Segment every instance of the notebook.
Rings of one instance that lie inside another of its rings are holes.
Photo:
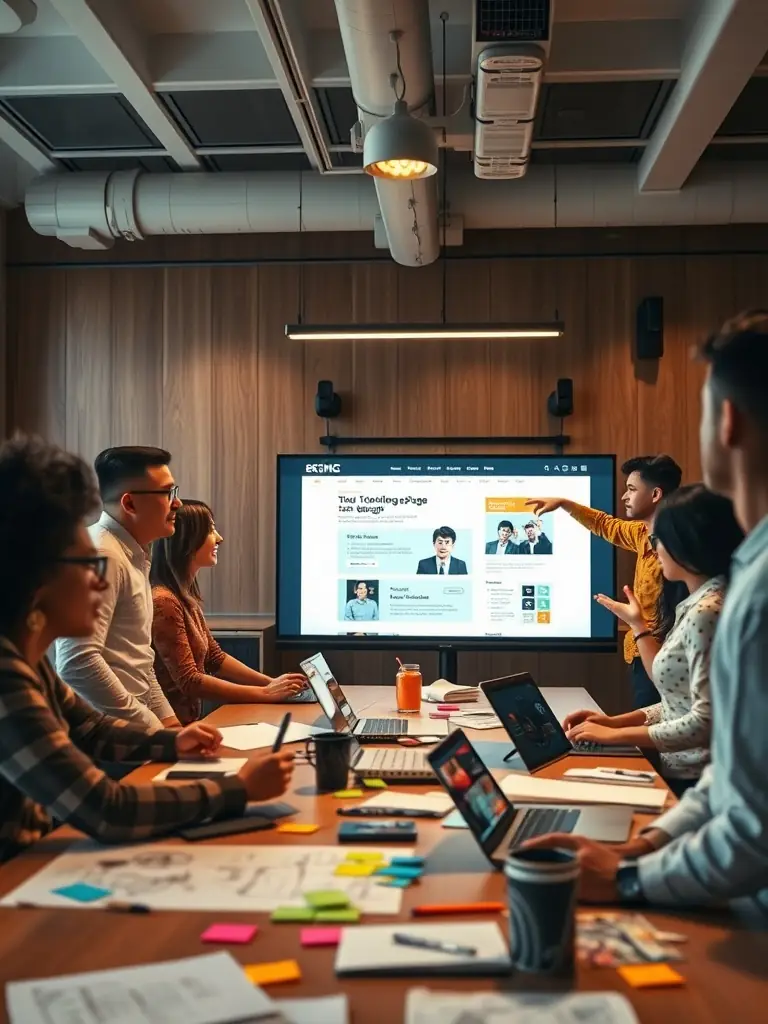
[[[524,804],[539,803],[591,805],[599,804],[631,807],[640,812],[659,813],[663,809],[669,790],[639,786],[617,786],[610,783],[582,782],[542,778],[516,772],[512,772],[501,780],[501,789],[510,800]]]
[[[444,679],[438,679],[430,685],[422,689],[422,699],[427,702],[436,703],[450,703],[473,702],[479,699],[480,691],[478,686],[463,687]]]
[[[338,976],[395,975],[502,975],[511,973],[511,963],[507,943],[498,923],[467,923],[419,924],[405,921],[397,925],[374,925],[343,929],[342,936],[336,955],[335,971]],[[399,945],[393,940],[396,933],[417,940],[458,945],[476,949],[476,955],[455,954],[411,945]]]

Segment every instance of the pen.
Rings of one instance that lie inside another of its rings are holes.
[[[393,807],[368,807],[364,805],[359,807],[345,808],[338,808],[336,813],[340,816],[355,817],[404,817],[438,819],[445,816],[445,812],[426,809],[408,809]]]
[[[396,932],[393,936],[393,940],[395,944],[441,952],[453,955],[472,956],[477,956],[477,949],[474,947],[463,946],[453,943],[449,943]]]
[[[291,720],[291,712],[286,712],[279,727],[277,735],[273,744],[272,751],[274,753],[279,752]]]
[[[136,914],[147,914],[151,912],[151,907],[147,905],[138,903],[133,903],[121,901],[109,901],[104,908],[108,911]]]
[[[653,780],[656,773],[637,770],[617,769],[601,767],[597,770],[602,774],[624,776],[634,778],[640,778]]]

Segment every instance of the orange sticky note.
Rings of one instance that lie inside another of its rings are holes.
[[[259,985],[267,985],[301,980],[301,971],[298,963],[294,960],[278,961],[247,965],[243,968],[250,982]]]
[[[642,964],[640,965],[628,965],[617,967],[618,972],[627,983],[634,988],[669,987],[679,986],[685,984],[685,978],[666,964]]]
[[[308,835],[316,833],[320,828],[319,824],[290,823],[286,823],[278,826],[276,831],[281,833],[296,834],[304,834]]]

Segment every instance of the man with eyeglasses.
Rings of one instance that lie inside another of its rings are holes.
[[[64,681],[99,710],[153,730],[180,725],[156,678],[154,670],[154,653],[151,645],[153,606],[149,576],[151,542],[174,534],[176,512],[180,505],[178,489],[169,466],[171,455],[160,447],[112,447],[98,454],[94,464],[104,509],[99,521],[88,530],[94,545],[106,559],[106,588],[95,632],[89,639],[60,639],[56,646],[57,671]]]

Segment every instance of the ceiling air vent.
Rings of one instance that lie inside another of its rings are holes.
[[[476,0],[474,8],[473,39],[473,57],[475,76],[475,127],[474,154],[475,172],[478,177],[515,178],[524,176],[529,161],[532,131],[548,52],[552,12],[549,0],[498,0],[494,2]],[[487,162],[492,158],[493,167]]]

